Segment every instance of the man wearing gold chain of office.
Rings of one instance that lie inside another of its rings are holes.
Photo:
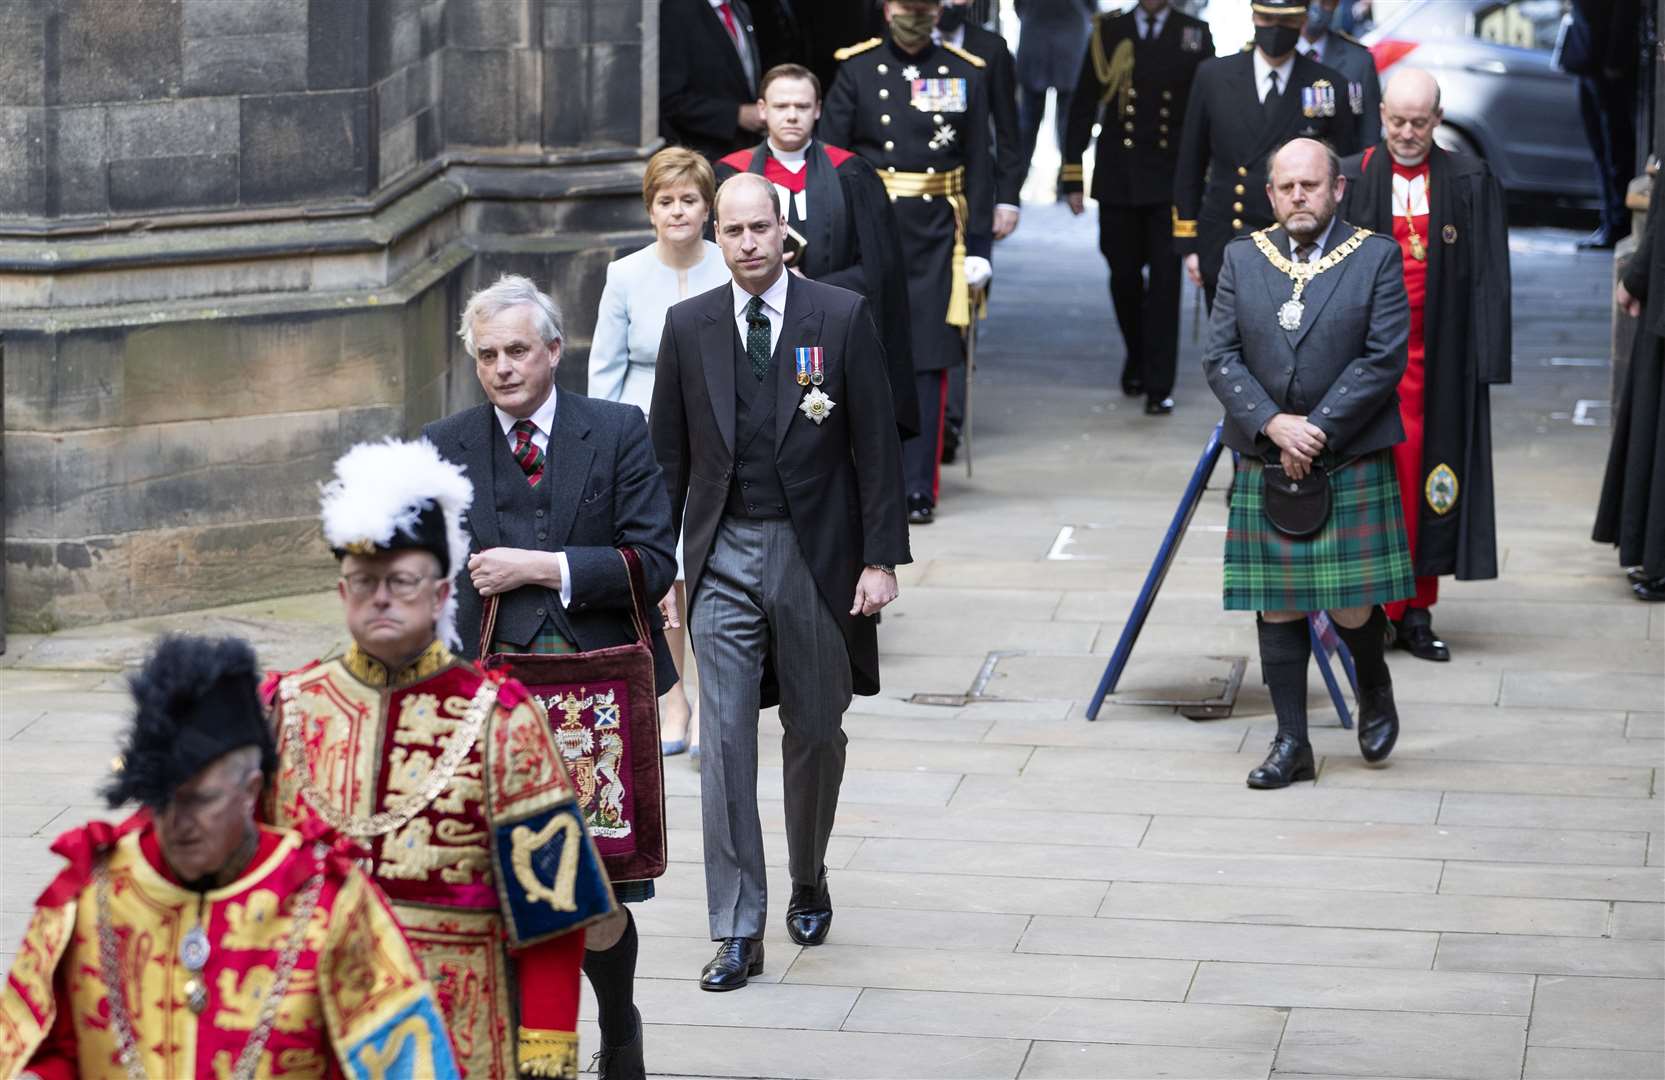
[[[577,1076],[576,1024],[584,926],[613,912],[615,902],[543,710],[519,683],[455,657],[453,578],[468,558],[463,515],[474,495],[467,477],[427,442],[387,442],[357,446],[341,459],[323,497],[323,535],[341,561],[340,592],[353,642],[344,655],[272,680],[279,761],[269,812],[282,823],[315,815],[372,850],[372,870],[436,987],[464,1077],[479,1079]]]

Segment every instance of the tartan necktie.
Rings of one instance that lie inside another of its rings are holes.
[[[1306,263],[1310,260],[1311,256],[1317,249],[1317,244],[1312,242],[1298,244],[1295,249],[1295,256],[1298,263]]]
[[[524,419],[516,422],[511,429],[516,439],[512,452],[531,486],[536,487],[541,480],[544,472],[545,456],[531,437],[537,429],[533,421]]]
[[[761,382],[768,369],[771,356],[771,327],[769,319],[764,313],[762,297],[754,296],[749,301],[745,310],[748,329],[746,343],[747,354],[755,377]]]

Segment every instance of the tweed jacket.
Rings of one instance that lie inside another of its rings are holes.
[[[1224,441],[1236,451],[1272,461],[1278,450],[1262,429],[1279,411],[1305,416],[1326,434],[1328,452],[1341,460],[1393,446],[1405,439],[1397,405],[1397,386],[1407,364],[1409,313],[1399,247],[1391,238],[1371,232],[1349,256],[1310,280],[1303,294],[1304,311],[1297,330],[1282,329],[1278,311],[1292,296],[1293,281],[1264,255],[1250,235],[1237,238],[1226,246],[1202,364],[1210,386],[1225,408]],[[1337,218],[1324,242],[1324,256],[1341,246],[1358,230]],[[1280,226],[1265,234],[1277,251],[1289,258],[1291,240]]]

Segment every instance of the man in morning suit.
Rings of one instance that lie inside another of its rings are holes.
[[[751,142],[765,128],[758,107],[758,82],[764,66],[750,12],[744,0],[663,0],[659,14],[661,47],[659,51],[660,134],[670,143],[696,150],[712,161]]]
[[[1343,222],[1335,210],[1345,185],[1335,153],[1314,140],[1296,138],[1272,157],[1266,193],[1280,223],[1226,245],[1202,364],[1210,386],[1224,408],[1223,441],[1241,456],[1231,492],[1224,560],[1224,607],[1256,612],[1261,670],[1277,717],[1277,732],[1266,760],[1247,776],[1250,788],[1281,788],[1317,775],[1307,729],[1308,614],[1326,610],[1353,655],[1357,679],[1359,748],[1366,763],[1380,763],[1392,750],[1400,728],[1385,653],[1386,618],[1381,606],[1414,593],[1391,449],[1405,437],[1394,394],[1405,368],[1409,313],[1397,246],[1391,238]],[[1322,514],[1286,514],[1291,483],[1328,485]]]
[[[852,292],[791,274],[781,264],[785,222],[774,184],[747,172],[726,180],[716,197],[717,237],[733,275],[732,283],[677,304],[667,314],[651,411],[653,438],[684,544],[691,640],[701,664],[702,818],[710,933],[721,946],[700,977],[703,990],[732,991],[762,971],[767,901],[761,827],[756,802],[758,711],[780,704],[785,813],[792,891],[786,912],[788,935],[802,946],[824,942],[833,916],[824,859],[845,766],[842,716],[854,692],[870,696],[879,690],[874,614],[896,597],[895,564],[910,562],[898,440],[881,350],[865,300]]]
[[[1111,297],[1127,350],[1120,386],[1128,397],[1145,396],[1147,415],[1170,413],[1179,333],[1181,282],[1180,258],[1174,247],[1170,211],[1174,198],[1174,168],[1193,80],[1200,65],[1214,57],[1214,44],[1206,24],[1172,8],[1167,0],[1142,0],[1125,14],[1098,16],[1070,103],[1059,184],[1073,214],[1084,213],[1082,158],[1096,124],[1103,124],[1097,142],[1092,195],[1098,202],[1100,248],[1109,265]]]
[[[1204,64],[1197,73],[1185,117],[1174,181],[1173,235],[1190,280],[1206,290],[1211,305],[1226,243],[1275,222],[1266,190],[1265,162],[1270,151],[1294,137],[1320,139],[1342,156],[1356,151],[1356,120],[1346,99],[1346,81],[1338,72],[1298,54],[1297,45],[1307,15],[1307,0],[1253,0],[1254,48]]]
[[[636,549],[649,596],[664,596],[675,578],[675,535],[645,420],[637,407],[556,391],[555,374],[563,349],[562,317],[554,301],[526,277],[506,275],[468,299],[459,331],[488,402],[426,425],[423,434],[445,458],[461,467],[477,494],[466,518],[471,551],[464,574],[456,576],[457,630],[463,657],[480,658],[495,652],[564,653],[634,643],[630,578],[617,548]],[[652,881],[613,883],[619,911],[586,931],[584,968],[597,994],[604,1055],[600,1070],[609,1077],[641,1075],[641,1030],[631,996],[638,937],[627,905],[653,896]],[[657,692],[665,693],[678,679],[660,627],[653,628]],[[493,641],[481,641],[483,597],[499,598]]]
[[[1373,146],[1381,137],[1380,109],[1382,94],[1379,77],[1372,52],[1334,25],[1337,10],[1343,0],[1311,0],[1304,29],[1296,48],[1299,53],[1342,74],[1346,80],[1345,91],[1347,106],[1357,120],[1357,147]]]

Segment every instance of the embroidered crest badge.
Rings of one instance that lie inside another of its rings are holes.
[[[1442,230],[1442,239],[1447,245],[1456,243],[1458,236],[1458,232],[1457,227],[1453,224],[1446,224]]]
[[[1200,27],[1189,26],[1182,29],[1181,44],[1181,50],[1187,52],[1200,52],[1202,47],[1202,36]]]
[[[1429,472],[1425,484],[1425,498],[1429,506],[1435,513],[1443,515],[1449,512],[1457,501],[1459,490],[1458,480],[1453,470],[1447,465],[1442,463]]]

